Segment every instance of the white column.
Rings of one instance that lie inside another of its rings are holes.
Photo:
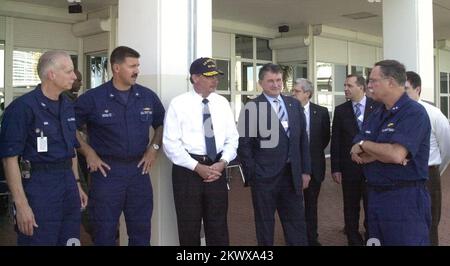
[[[395,59],[405,64],[407,70],[415,71],[421,76],[422,82],[422,91],[421,98],[434,102],[434,81],[433,38],[433,11],[432,0],[383,0],[383,37],[384,59]]]
[[[117,32],[118,44],[129,46],[137,50],[141,55],[140,61],[141,65],[138,83],[151,88],[157,93],[166,108],[173,97],[187,91],[189,87],[189,67],[193,57],[206,56],[211,56],[212,50],[212,19],[211,0],[119,0],[118,9],[118,28]],[[151,173],[151,178],[153,186],[154,202],[154,208],[152,222],[152,245],[178,245],[178,238],[176,218],[173,199],[171,168],[171,164],[160,150],[158,163]],[[121,233],[125,232],[124,228],[121,228]],[[121,236],[121,244],[124,244]]]

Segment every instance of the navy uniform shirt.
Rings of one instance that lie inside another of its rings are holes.
[[[79,146],[75,136],[76,124],[73,106],[69,99],[63,95],[60,96],[58,101],[54,101],[43,95],[40,84],[34,90],[20,97],[11,103],[5,111],[2,123],[0,137],[0,158],[17,156],[21,156],[26,160],[33,162],[59,162],[75,157],[74,149]],[[37,152],[37,138],[41,136],[47,137],[47,152]]]
[[[140,159],[144,153],[149,143],[149,138],[150,126],[156,128],[162,125],[165,112],[161,102],[155,93],[149,89],[137,84],[131,87],[128,100],[125,102],[123,98],[119,95],[120,92],[115,88],[111,80],[98,87],[88,91],[80,96],[75,103],[75,111],[77,119],[77,125],[80,130],[86,124],[89,138],[89,143],[100,157],[110,157],[123,160]]]
[[[364,140],[373,141],[379,143],[399,144],[406,148],[408,152],[407,159],[409,160],[406,166],[398,164],[383,163],[379,161],[375,161],[364,165],[364,172],[369,185],[390,185],[397,181],[413,181],[426,180],[428,176],[429,141],[431,128],[430,121],[425,109],[419,103],[409,98],[405,92],[390,110],[386,110],[384,105],[380,105],[372,114],[364,125],[361,131],[354,139],[354,143]]]

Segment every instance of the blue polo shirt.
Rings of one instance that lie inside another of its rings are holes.
[[[163,124],[165,111],[161,102],[157,96],[152,90],[137,84],[133,85],[130,90],[129,96],[127,101],[123,99],[111,80],[98,87],[90,90],[80,96],[75,103],[75,110],[77,121],[77,127],[80,129],[86,125],[89,138],[89,143],[100,157],[109,157],[121,160],[136,160],[141,158],[149,143],[149,137],[150,127],[157,128]]]
[[[406,166],[398,164],[383,163],[379,161],[375,161],[364,165],[364,173],[368,181],[368,185],[391,185],[396,181],[413,181],[426,180],[428,177],[428,162],[430,145],[429,141],[431,128],[429,118],[423,106],[411,99],[410,99],[405,92],[390,110],[386,110],[384,105],[380,105],[369,117],[359,134],[355,136],[354,143],[364,140],[368,140],[381,143],[399,144],[406,148],[408,152],[407,159],[409,160]]]
[[[54,101],[43,95],[40,84],[35,89],[13,101],[6,109],[3,118],[0,135],[0,158],[21,156],[27,161],[44,163],[59,162],[75,157],[74,149],[79,146],[75,136],[76,125],[73,104],[66,96],[61,94],[58,101]],[[47,152],[37,152],[37,138],[41,136],[47,137]]]

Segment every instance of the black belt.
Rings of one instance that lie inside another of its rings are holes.
[[[429,170],[434,169],[439,169],[440,165],[430,165],[429,168]]]
[[[377,185],[367,184],[368,188],[371,190],[378,192],[385,192],[394,190],[407,187],[421,187],[425,185],[425,181],[423,180],[409,181],[403,180],[401,181],[397,181],[391,184],[383,184]]]
[[[59,162],[50,162],[46,163],[42,162],[31,162],[30,165],[31,171],[43,171],[62,170],[71,169],[72,167],[72,159],[68,159],[70,160],[67,160]]]
[[[207,155],[201,155],[191,154],[189,153],[190,156],[194,159],[202,164],[209,165],[211,165],[219,161],[222,155],[222,153],[220,153],[216,156],[215,160],[211,160]]]
[[[103,160],[119,162],[125,162],[123,163],[139,161],[142,159],[142,155],[140,156],[122,157],[112,156],[108,155],[100,156],[100,158]]]

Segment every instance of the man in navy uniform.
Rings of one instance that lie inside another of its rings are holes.
[[[113,77],[110,81],[81,95],[78,99],[75,106],[78,128],[82,129],[86,125],[89,144],[78,135],[81,147],[80,151],[85,155],[88,167],[91,172],[90,204],[89,211],[94,232],[94,239],[95,245],[115,245],[116,234],[120,213],[124,212],[129,240],[129,245],[149,245],[151,233],[151,218],[153,207],[153,200],[152,187],[149,176],[150,169],[155,162],[159,148],[161,144],[164,114],[164,109],[157,95],[151,90],[136,83],[139,70],[139,53],[132,48],[121,46],[114,49],[110,57],[110,61]],[[156,130],[150,140],[150,126]]]
[[[78,167],[75,149],[78,145],[75,134],[76,127],[73,106],[66,96],[60,95],[64,91],[70,89],[75,79],[74,68],[70,56],[62,51],[48,51],[41,56],[38,63],[37,70],[41,83],[35,89],[13,101],[6,110],[2,123],[0,138],[0,156],[3,160],[6,177],[13,199],[15,207],[16,230],[18,234],[18,245],[66,245],[79,244],[81,215],[80,207],[85,207],[87,203],[87,196],[83,191],[79,182]],[[30,162],[31,175],[24,174],[22,178],[18,161],[21,155],[21,160]]]
[[[259,72],[259,83],[263,90],[262,94],[247,104],[241,114],[239,121],[240,136],[239,140],[238,155],[243,165],[246,181],[251,187],[255,218],[257,241],[260,246],[273,246],[274,234],[275,211],[277,210],[283,227],[286,244],[294,246],[307,245],[307,240],[304,208],[303,201],[303,190],[308,187],[311,172],[310,155],[305,117],[300,102],[291,97],[282,96],[281,91],[283,87],[283,74],[280,66],[271,63],[263,65]]]
[[[364,173],[367,179],[368,195],[368,209],[369,243],[378,243],[382,245],[429,245],[429,229],[431,221],[430,198],[425,186],[425,182],[428,177],[428,162],[430,146],[430,120],[424,107],[415,101],[409,98],[405,91],[406,74],[404,65],[394,60],[386,60],[376,63],[370,75],[368,89],[372,91],[373,99],[383,104],[375,109],[354,140],[354,144],[351,150],[352,160],[363,165]]]

